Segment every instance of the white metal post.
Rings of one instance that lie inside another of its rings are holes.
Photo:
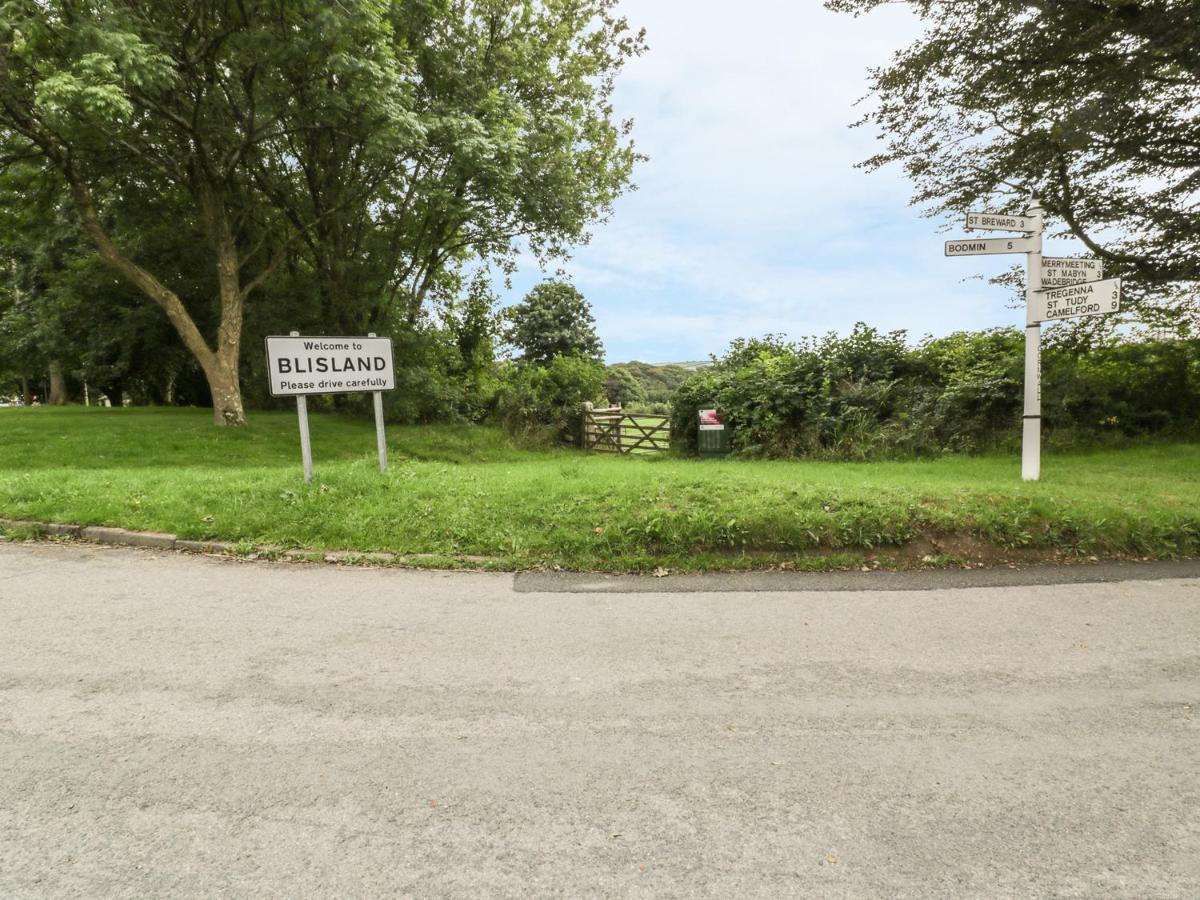
[[[387,472],[387,450],[383,411],[382,392],[377,391],[373,393],[373,399],[379,464],[381,472]],[[367,337],[376,337],[376,333],[370,332]]]
[[[313,476],[313,466],[307,410],[306,396],[300,394],[297,398],[297,405],[302,456],[305,483],[311,483]]]
[[[297,395],[297,407],[304,476],[305,483],[311,483],[313,476],[313,467],[306,396]],[[294,337],[299,337],[299,331],[293,331],[289,334]]]
[[[385,473],[388,467],[386,438],[384,425],[382,392],[374,392],[373,396],[376,427],[377,443],[380,471]]]
[[[1034,293],[1042,287],[1041,283],[1043,223],[1041,205],[1034,199],[1029,206],[1028,214],[1037,217],[1037,230],[1030,235],[1034,240],[1034,248],[1027,253],[1026,322],[1022,445],[1022,478],[1026,481],[1037,481],[1040,477],[1041,415],[1040,322],[1034,321],[1035,300]]]

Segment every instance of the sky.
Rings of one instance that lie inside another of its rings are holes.
[[[1015,257],[944,258],[943,241],[964,231],[941,231],[948,221],[927,219],[908,203],[911,187],[898,167],[870,174],[854,166],[880,148],[873,128],[849,128],[862,111],[854,104],[867,93],[868,67],[882,64],[921,32],[905,5],[890,5],[859,19],[826,11],[819,0],[742,0],[736,5],[710,0],[624,0],[623,13],[634,27],[646,27],[649,50],[620,74],[613,103],[618,117],[633,117],[635,145],[650,158],[635,170],[637,189],[618,200],[610,220],[593,228],[593,238],[564,266],[571,280],[591,303],[608,362],[701,360],[724,351],[732,339],[780,332],[793,338],[835,331],[845,333],[859,320],[884,330],[907,329],[911,337],[1023,323],[1023,314],[1008,307],[1009,293],[972,276],[1002,273]],[[530,286],[548,275],[528,261],[518,272],[501,302],[516,303]]]

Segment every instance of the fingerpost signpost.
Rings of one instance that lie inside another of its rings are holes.
[[[265,341],[270,393],[274,396],[296,396],[301,448],[305,482],[312,482],[313,468],[306,399],[308,395],[357,392],[373,393],[378,457],[381,472],[387,470],[387,452],[383,418],[382,392],[395,389],[395,375],[391,338],[381,338],[372,333],[364,337],[328,336],[301,337],[297,331],[287,336],[267,336]]]
[[[1077,317],[1109,314],[1120,310],[1121,278],[1103,279],[1103,265],[1099,259],[1042,257],[1044,221],[1041,207],[1035,200],[1023,215],[971,212],[966,215],[966,228],[1019,231],[1025,236],[978,239],[955,239],[945,243],[945,256],[964,256],[1012,253],[1025,253],[1027,257],[1026,288],[1026,325],[1022,446],[1022,479],[1034,482],[1040,478],[1041,396],[1040,340],[1042,322]]]

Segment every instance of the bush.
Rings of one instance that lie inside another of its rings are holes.
[[[1103,432],[1128,436],[1159,432],[1188,434],[1200,424],[1200,341],[1173,340],[1118,343],[1080,354],[1056,351],[1043,354],[1043,411],[1050,429],[1089,433]]]
[[[465,359],[452,332],[443,328],[426,327],[418,330],[397,330],[393,338],[396,364],[396,390],[386,393],[384,401],[388,421],[405,424],[452,423],[472,423],[482,421],[489,413],[497,386],[495,365],[489,358],[481,361]],[[341,402],[361,403],[368,411],[370,399],[365,395],[352,395]]]
[[[677,446],[694,450],[697,439],[696,410],[715,405],[732,431],[732,445],[739,453],[780,457],[808,456],[859,459],[959,451],[978,452],[1018,441],[1022,407],[1023,335],[1017,328],[957,333],[909,348],[903,332],[882,333],[860,323],[845,339],[834,335],[790,344],[775,336],[733,342],[727,355],[682,384],[672,399],[672,433]],[[1081,353],[1051,346],[1043,351],[1043,405],[1048,435],[1060,444],[1103,441],[1106,434],[1195,434],[1200,425],[1200,341],[1113,342]]]
[[[823,455],[862,459],[892,450],[905,436],[897,427],[881,427],[881,423],[901,420],[914,403],[909,389],[915,362],[905,346],[903,332],[884,334],[861,324],[845,340],[834,335],[790,344],[775,336],[734,342],[726,357],[683,383],[672,400],[672,425],[675,441],[694,448],[697,437],[696,409],[716,405],[733,431],[733,447],[744,453],[772,456]]]
[[[532,438],[546,438],[563,441],[578,441],[582,426],[582,404],[586,401],[595,402],[601,397],[605,372],[602,364],[582,356],[554,356],[547,365],[537,365],[521,362],[508,364],[502,370],[495,402],[495,416],[509,432]]]
[[[993,447],[1013,435],[1022,411],[1023,391],[1024,335],[1014,327],[977,332],[960,332],[938,339],[927,339],[914,351],[925,386],[923,407],[915,411],[914,419],[927,425],[928,433],[913,439],[923,449],[977,452]]]

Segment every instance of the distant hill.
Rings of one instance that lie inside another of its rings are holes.
[[[699,368],[711,364],[707,362],[656,364],[633,361],[632,362],[612,364],[609,368],[627,371],[631,375],[639,382],[646,394],[646,404],[652,407],[660,407],[670,402],[670,397],[681,384]]]

